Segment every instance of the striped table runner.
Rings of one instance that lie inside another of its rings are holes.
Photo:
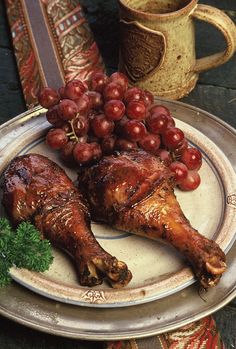
[[[6,0],[7,13],[11,29],[14,48],[23,91],[27,106],[31,108],[37,104],[37,95],[40,89],[44,86],[49,86],[53,88],[58,88],[70,80],[77,77],[83,80],[87,80],[92,72],[97,69],[104,70],[104,65],[91,31],[85,18],[81,7],[77,0],[40,0]]]

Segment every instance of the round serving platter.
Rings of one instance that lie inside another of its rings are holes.
[[[121,307],[150,302],[180,291],[194,282],[193,274],[179,254],[172,248],[166,244],[150,240],[120,231],[115,230],[111,227],[101,224],[92,224],[92,229],[97,239],[104,249],[121,260],[126,262],[132,272],[133,277],[129,285],[122,289],[112,289],[107,283],[91,288],[79,286],[74,264],[64,253],[54,249],[54,262],[46,273],[38,273],[27,270],[13,268],[10,273],[16,281],[33,291],[55,300],[75,305],[94,307]],[[177,125],[183,130],[193,145],[199,147],[203,155],[203,164],[201,169],[202,183],[198,190],[188,193],[176,189],[176,194],[185,214],[195,228],[208,237],[216,240],[224,251],[228,251],[234,239],[234,228],[236,224],[236,219],[233,208],[227,204],[227,196],[232,187],[236,187],[236,176],[230,163],[217,146],[204,135],[186,123],[176,120]],[[43,113],[38,118],[41,122],[40,126],[29,128],[24,132],[23,137],[16,137],[7,148],[9,153],[19,155],[32,152],[46,155],[63,166],[57,152],[51,150],[46,146],[44,137],[48,124]],[[77,178],[76,170],[65,169],[73,180]],[[3,159],[0,168],[0,172],[9,163]]]
[[[232,299],[235,294],[236,277],[233,272],[235,265],[235,253],[236,247],[234,242],[235,228],[235,195],[236,191],[234,167],[236,163],[236,158],[232,151],[236,144],[235,131],[230,127],[206,112],[179,102],[160,102],[168,106],[193,144],[199,146],[204,153],[204,165],[202,169],[202,177],[207,179],[201,186],[202,190],[194,193],[177,193],[180,203],[192,224],[209,237],[216,239],[223,249],[227,251],[228,269],[218,286],[203,295],[204,300],[199,296],[197,284],[193,284],[193,277],[191,272],[177,256],[170,262],[173,251],[163,245],[155,243],[162,251],[161,255],[168,256],[162,263],[162,269],[159,274],[145,276],[145,268],[152,260],[143,260],[143,270],[138,263],[137,268],[132,270],[134,276],[139,269],[139,276],[135,277],[128,289],[124,289],[118,296],[115,291],[103,286],[97,289],[83,289],[79,298],[73,299],[74,293],[68,295],[68,284],[62,284],[62,278],[59,274],[52,282],[50,274],[43,276],[39,282],[37,272],[36,280],[23,271],[13,271],[12,275],[25,286],[30,288],[34,293],[15,283],[8,287],[0,290],[0,312],[4,315],[26,325],[46,331],[66,336],[87,339],[114,339],[146,336],[173,329],[215,311]],[[0,130],[1,134],[0,154],[3,160],[3,168],[15,155],[39,149],[42,144],[37,142],[44,135],[48,125],[42,118],[43,109],[37,108],[35,110],[24,114],[3,125]],[[105,228],[94,227],[100,243],[111,246]],[[133,236],[126,236],[121,232],[115,232],[114,246],[121,242],[120,253],[122,252],[122,239],[126,244],[129,239],[141,239]],[[143,242],[139,242],[134,249],[131,260],[136,256],[140,257],[140,253],[143,248]],[[59,287],[55,294],[50,294],[48,285],[44,285],[48,278],[52,285],[51,289]],[[155,242],[147,242],[147,249],[156,254],[156,249],[152,247]],[[80,288],[76,285],[70,284],[69,288],[71,292]],[[62,260],[63,264],[68,264],[68,268],[72,270],[70,262]],[[179,261],[176,269],[169,270],[171,266],[176,265],[176,260]],[[166,282],[164,286],[158,294],[158,286]],[[191,201],[198,205],[191,209]],[[44,289],[38,290],[40,283]],[[140,290],[145,291],[140,298]],[[56,154],[49,154],[51,159]],[[203,215],[207,209],[209,214]],[[177,277],[182,273],[182,279]],[[15,147],[16,137],[18,146]],[[133,305],[127,309],[126,305]],[[71,272],[70,279],[74,278]],[[54,268],[52,274],[56,274]],[[218,138],[219,133],[223,136]]]

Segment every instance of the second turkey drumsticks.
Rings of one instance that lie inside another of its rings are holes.
[[[206,289],[217,284],[226,268],[225,254],[215,242],[206,238],[192,227],[182,211],[174,193],[174,184],[173,173],[155,156],[141,150],[133,150],[129,152],[119,152],[114,155],[106,156],[96,164],[84,170],[79,176],[79,187],[87,197],[90,207],[91,216],[93,220],[105,222],[119,229],[153,239],[161,238],[177,249],[188,261],[201,285]]]

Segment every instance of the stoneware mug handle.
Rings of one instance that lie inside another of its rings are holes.
[[[193,69],[197,72],[199,72],[213,68],[223,64],[230,59],[233,55],[236,49],[236,26],[232,20],[222,11],[214,7],[208,5],[198,4],[192,14],[192,16],[196,18],[207,22],[213,25],[221,31],[225,38],[227,47],[224,51],[216,53],[206,57],[201,58],[196,60],[196,64]]]

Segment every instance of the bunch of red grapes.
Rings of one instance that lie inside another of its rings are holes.
[[[97,161],[104,155],[111,154],[116,150],[123,150],[128,151],[133,149],[140,148],[157,156],[175,173],[176,184],[183,190],[194,190],[199,186],[200,182],[199,170],[202,163],[202,154],[197,148],[190,147],[183,131],[175,126],[175,122],[168,108],[162,105],[154,104],[154,96],[148,91],[135,87],[129,87],[127,76],[117,71],[109,77],[101,72],[96,72],[92,76],[88,84],[79,80],[72,80],[58,90],[47,87],[40,92],[38,98],[40,105],[47,109],[46,118],[53,127],[46,136],[46,143],[53,149],[60,150],[60,154],[63,160],[68,163],[83,166],[87,166]]]

